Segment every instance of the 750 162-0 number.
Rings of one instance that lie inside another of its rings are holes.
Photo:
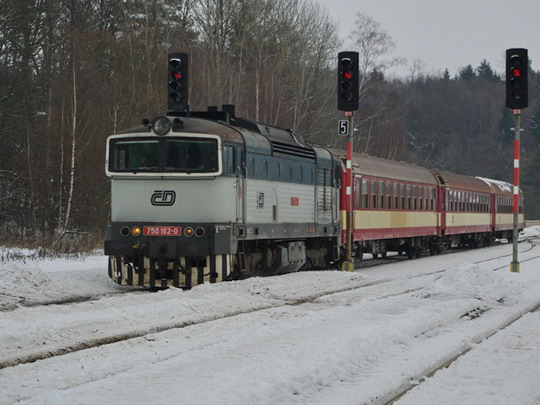
[[[180,236],[182,233],[182,228],[175,226],[145,226],[143,229],[143,234],[146,236]]]

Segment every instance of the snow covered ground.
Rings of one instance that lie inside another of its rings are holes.
[[[153,293],[119,287],[107,278],[105,257],[93,256],[83,260],[2,261],[0,270],[0,404],[50,404],[385,404],[410,388],[395,404],[540,404],[540,347],[540,312],[534,310],[540,302],[540,241],[520,243],[521,274],[509,273],[512,245],[504,245],[382,265],[353,272],[308,272],[200,286],[188,291],[174,289]],[[525,236],[540,235],[540,226],[526,229]]]

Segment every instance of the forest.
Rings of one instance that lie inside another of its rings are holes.
[[[487,60],[465,61],[457,74],[424,72],[421,61],[412,61],[407,77],[391,78],[387,70],[406,61],[392,56],[394,41],[380,24],[358,10],[355,27],[346,40],[339,40],[337,23],[313,0],[0,0],[0,244],[65,250],[101,247],[109,214],[109,183],[104,173],[106,137],[166,112],[167,60],[168,52],[188,52],[190,59],[190,107],[193,111],[234,103],[237,116],[287,128],[302,134],[307,141],[344,148],[345,139],[337,135],[337,121],[344,115],[336,109],[336,74],[337,52],[347,50],[360,52],[360,108],[355,114],[354,150],[368,154],[469,175],[489,177],[512,182],[513,164],[514,115],[504,106],[505,92],[504,72],[497,72]],[[525,218],[540,218],[540,109],[539,96],[540,72],[529,70],[529,106],[522,114],[521,184],[526,197]]]

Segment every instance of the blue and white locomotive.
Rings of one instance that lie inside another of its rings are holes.
[[[153,288],[172,286],[188,288],[198,284],[256,275],[267,275],[296,271],[303,268],[329,268],[338,260],[340,243],[339,202],[340,162],[326,149],[306,144],[300,136],[291,131],[265,125],[235,117],[233,106],[224,106],[224,111],[169,113],[139,127],[108,137],[106,171],[111,180],[111,218],[105,243],[105,254],[109,255],[109,276],[119,284],[146,286]]]

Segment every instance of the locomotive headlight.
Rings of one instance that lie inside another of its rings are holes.
[[[153,131],[156,135],[163,136],[167,134],[171,129],[171,124],[170,120],[166,117],[162,116],[157,118],[153,121],[152,126]]]
[[[129,227],[127,226],[125,226],[121,228],[120,232],[122,236],[126,237],[130,235],[131,231]]]
[[[200,226],[195,229],[195,234],[197,237],[201,237],[204,236],[205,232],[204,228]]]
[[[194,229],[191,227],[188,227],[184,228],[184,235],[187,237],[192,237],[194,233]]]
[[[135,226],[131,228],[131,235],[137,237],[141,235],[142,231],[142,230],[139,226]]]

